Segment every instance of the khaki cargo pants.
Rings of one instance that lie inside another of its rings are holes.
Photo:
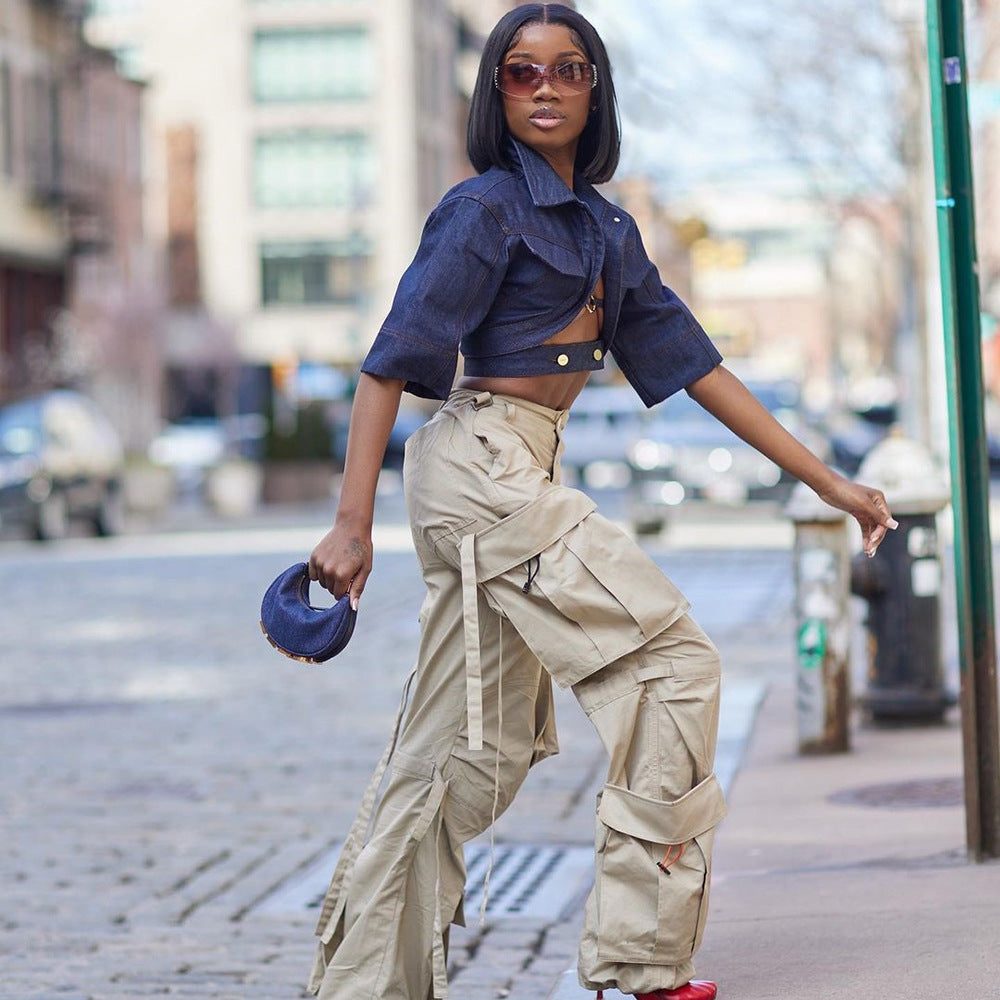
[[[688,614],[690,604],[648,556],[581,492],[560,485],[559,460],[566,413],[502,394],[457,389],[405,446],[404,484],[415,546],[427,587],[416,668],[407,685],[394,732],[343,847],[316,929],[320,939],[308,990],[324,1000],[435,1000],[446,997],[447,927],[465,924],[463,844],[487,829],[509,804],[533,763],[557,751],[551,681],[572,688],[610,755],[609,777],[597,799],[595,885],[587,900],[579,960],[580,985],[634,993],[678,986],[690,980],[707,913],[713,833],[725,812],[723,793],[712,770],[717,732],[720,664],[717,649]]]

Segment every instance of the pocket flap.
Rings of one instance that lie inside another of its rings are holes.
[[[533,234],[521,234],[521,239],[533,255],[539,258],[562,274],[569,274],[581,277],[587,277],[582,262],[577,253],[558,244],[550,242]]]
[[[509,570],[542,551],[596,509],[596,503],[580,491],[562,486],[553,486],[518,510],[477,533],[475,539],[476,583],[483,583]]]
[[[391,766],[392,770],[397,773],[429,782],[433,780],[435,771],[435,765],[433,760],[413,755],[400,750],[396,749],[392,757]]]
[[[672,801],[658,800],[639,795],[619,786],[606,785],[603,790],[598,816],[605,825],[622,833],[657,844],[678,844],[686,842],[717,825],[726,814],[724,794],[716,776],[712,773],[682,797]]]
[[[601,583],[632,616],[647,639],[659,634],[691,606],[684,595],[662,571],[651,557],[607,518],[598,512],[588,523],[588,530],[566,534],[565,544]]]

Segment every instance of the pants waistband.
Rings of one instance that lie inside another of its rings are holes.
[[[455,402],[461,404],[476,401],[482,406],[491,405],[494,400],[502,401],[512,408],[515,414],[520,410],[530,412],[555,425],[565,424],[570,409],[558,409],[510,394],[464,388],[457,388],[450,391],[445,405]]]

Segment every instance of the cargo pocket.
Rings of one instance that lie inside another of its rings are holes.
[[[511,514],[475,535],[476,576],[559,686],[566,687],[644,644],[650,637],[663,630],[691,606],[682,594],[666,577],[645,552],[597,511],[594,502],[578,490],[553,485]]]
[[[474,542],[474,566],[477,584],[482,585],[488,599],[513,625],[525,643],[560,686],[566,687],[602,665],[600,653],[578,623],[564,616],[537,584],[538,573],[564,550],[559,541],[560,536],[582,520],[596,508],[594,501],[578,491],[563,487],[550,487],[516,511],[477,533]]]
[[[690,959],[701,942],[708,910],[714,829],[726,813],[723,793],[714,773],[673,802],[651,799],[610,784],[604,787],[597,816],[608,832],[599,860],[598,957],[608,961],[676,965]]]
[[[393,773],[428,783],[433,781],[435,774],[435,764],[432,760],[407,753],[397,748],[394,754],[390,765]]]
[[[720,696],[720,671],[717,655],[702,656],[665,660],[640,668],[635,676],[645,687],[647,699],[653,703],[653,743],[650,754],[657,767],[657,787],[662,798],[670,799],[690,788],[713,770],[717,736]]]
[[[626,534],[600,513],[594,511],[559,537],[558,543],[543,559],[538,575],[539,588],[559,611],[583,630],[597,651],[602,664],[609,663],[637,648],[665,629],[691,607],[690,603],[649,556]]]

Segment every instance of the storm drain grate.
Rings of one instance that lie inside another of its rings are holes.
[[[497,917],[518,915],[556,919],[588,888],[593,876],[593,850],[588,848],[553,845],[498,845],[495,850],[495,857],[486,909],[487,914]],[[467,851],[467,884],[465,906],[467,917],[479,908],[489,853],[488,845],[476,845]]]
[[[593,848],[563,845],[499,844],[496,847],[486,914],[495,919],[520,916],[556,920],[582,898],[593,880]],[[317,912],[328,887],[340,850],[338,845],[286,880],[252,908],[255,914],[277,916],[300,915]],[[489,858],[489,845],[475,844],[466,848],[467,875],[465,905],[466,916],[471,923],[480,905],[484,878]]]
[[[940,808],[961,806],[964,801],[964,786],[960,777],[943,777],[873,785],[838,792],[828,796],[832,803],[893,809],[912,808]]]

